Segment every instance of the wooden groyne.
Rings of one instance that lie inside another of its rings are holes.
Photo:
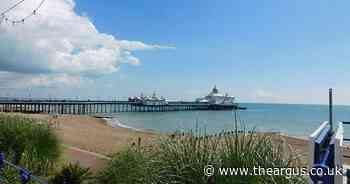
[[[34,113],[44,113],[67,114],[86,114],[107,113],[130,112],[154,112],[177,111],[182,111],[205,110],[226,110],[243,109],[236,105],[212,105],[207,103],[187,102],[170,102],[164,105],[146,105],[135,102],[123,101],[94,101],[72,100],[8,100],[0,101],[0,112],[11,112]]]

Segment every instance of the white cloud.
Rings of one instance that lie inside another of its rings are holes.
[[[27,20],[24,24],[20,24],[13,26],[9,23],[0,25],[0,71],[4,78],[9,78],[14,77],[21,78],[21,76],[30,77],[31,84],[41,86],[59,84],[75,84],[83,78],[87,76],[101,75],[116,72],[121,64],[126,63],[134,65],[140,65],[140,60],[132,54],[132,51],[141,50],[166,49],[173,49],[174,47],[155,45],[151,45],[138,41],[119,40],[111,35],[99,32],[88,17],[78,15],[74,10],[75,4],[74,0],[50,0],[45,2],[38,15]],[[26,2],[6,15],[10,18],[15,19],[21,18],[29,13],[39,4],[41,0],[30,0]],[[2,7],[9,7],[14,0],[1,0]],[[0,11],[4,10],[0,7]]]
[[[171,46],[152,45],[148,45],[144,43],[137,41],[132,41],[123,40],[119,41],[119,43],[121,46],[122,47],[129,50],[138,50],[155,49],[175,49],[175,47]]]
[[[58,74],[26,74],[10,72],[0,72],[0,79],[1,89],[19,89],[23,88],[42,87],[49,87],[47,88],[63,86],[74,87],[79,87],[84,84],[93,84],[93,81],[88,78],[85,78],[78,75]]]

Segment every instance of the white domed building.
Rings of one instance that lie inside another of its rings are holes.
[[[155,92],[154,92],[152,96],[144,96],[142,92],[140,97],[129,97],[128,101],[130,102],[134,102],[145,105],[166,105],[168,104],[167,100],[163,97],[158,97]]]
[[[235,97],[231,96],[230,96],[227,94],[224,95],[224,94],[219,93],[219,90],[218,90],[215,85],[213,89],[207,96],[200,98],[196,99],[196,102],[207,103],[211,104],[212,105],[234,105],[234,103]]]

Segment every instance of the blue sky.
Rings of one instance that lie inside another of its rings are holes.
[[[77,0],[75,10],[81,15],[86,15],[100,32],[110,34],[121,40],[136,40],[150,44],[169,45],[177,48],[172,49],[145,51],[136,51],[132,54],[141,60],[141,65],[137,66],[129,65],[122,65],[117,72],[97,77],[94,84],[80,89],[66,89],[61,92],[67,96],[96,97],[107,98],[114,96],[123,97],[156,91],[160,94],[173,99],[191,99],[206,94],[215,84],[224,92],[237,96],[239,101],[244,102],[312,103],[326,103],[328,88],[333,87],[336,91],[336,102],[340,104],[350,104],[350,88],[348,84],[350,77],[350,61],[349,42],[350,24],[349,1],[301,0],[285,1],[269,0],[261,1],[229,0],[213,1],[205,0],[197,1],[179,0],[175,1],[171,0],[89,1]],[[51,92],[46,92],[35,92],[41,96]]]
[[[149,92],[155,90],[173,97],[189,97],[203,94],[215,84],[234,95],[241,97],[243,101],[284,101],[293,103],[323,103],[322,95],[326,96],[329,86],[350,93],[347,82],[350,77],[350,65],[348,47],[350,28],[348,20],[350,16],[348,9],[350,5],[348,1],[257,1],[189,1],[185,0],[175,1],[141,1],[107,1],[97,4],[86,1],[77,1],[78,11],[87,13],[99,30],[124,38],[140,40],[150,43],[171,44],[176,46],[176,50],[158,52],[136,53],[141,59],[143,65],[138,67],[122,67],[119,73],[114,75],[123,75],[123,81],[116,81],[115,85],[127,88],[129,92],[138,92],[138,87]],[[112,81],[115,76],[108,76]]]

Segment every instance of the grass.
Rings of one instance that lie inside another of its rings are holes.
[[[45,124],[40,124],[35,120],[18,116],[14,116],[4,115],[0,114],[0,151],[6,154],[6,159],[17,165],[24,167],[29,169],[33,174],[43,176],[48,176],[53,170],[57,161],[59,160],[60,152],[59,141],[57,137],[49,127]],[[10,169],[6,170],[10,172]]]
[[[5,152],[7,156],[13,163],[28,168],[33,174],[43,176],[50,176],[50,183],[61,183],[68,180],[73,184],[95,183],[100,184],[232,184],[275,184],[306,183],[306,178],[300,176],[278,175],[245,176],[241,175],[233,176],[221,176],[217,173],[209,177],[204,175],[204,167],[211,164],[216,168],[251,168],[255,167],[272,168],[292,168],[300,166],[299,160],[285,144],[265,134],[260,134],[253,131],[239,130],[236,122],[234,131],[221,133],[215,136],[207,135],[198,131],[191,131],[187,133],[176,133],[167,137],[163,137],[157,142],[151,146],[134,145],[114,155],[108,165],[92,179],[89,169],[84,169],[77,165],[70,164],[63,167],[59,172],[53,173],[60,154],[59,141],[48,125],[40,124],[35,120],[21,117],[0,115],[0,151]],[[13,169],[5,168],[1,174],[9,184],[18,184],[18,173]]]
[[[153,167],[148,164],[152,163],[147,159],[150,158],[149,153],[143,150],[139,149],[130,148],[126,150],[116,154],[112,160],[109,164],[105,169],[101,171],[97,177],[98,183],[109,184],[116,184],[120,183],[127,184],[138,184],[153,183],[152,180],[153,173],[151,172]]]
[[[306,178],[299,176],[281,175],[283,176],[270,176],[266,175],[258,176],[221,176],[217,174],[210,177],[205,176],[203,168],[207,165],[212,165],[216,168],[222,167],[241,168],[248,168],[253,169],[254,166],[268,168],[290,168],[299,166],[298,160],[284,143],[276,141],[271,137],[263,134],[259,134],[244,130],[240,131],[236,128],[235,132],[224,132],[216,136],[209,136],[195,132],[190,132],[183,135],[177,134],[161,140],[157,144],[152,147],[141,147],[135,146],[128,149],[115,155],[112,162],[103,170],[99,174],[97,178],[100,184],[139,184],[143,183],[170,184],[207,184],[256,183],[273,184],[306,183]]]

